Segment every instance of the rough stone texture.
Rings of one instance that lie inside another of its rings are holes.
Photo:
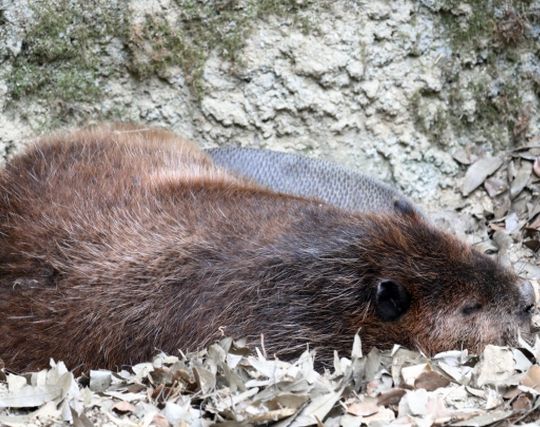
[[[477,153],[499,150],[510,145],[508,134],[487,138],[474,130],[459,133],[452,125],[437,133],[432,132],[451,110],[449,89],[456,90],[448,81],[449,76],[459,76],[462,87],[458,85],[462,114],[473,126],[478,100],[466,83],[483,78],[494,89],[508,79],[516,83],[530,117],[529,125],[521,137],[522,142],[530,141],[539,132],[538,97],[535,87],[540,79],[539,48],[515,47],[516,62],[498,61],[498,81],[490,80],[482,53],[456,52],[441,21],[441,14],[448,2],[437,0],[353,1],[337,0],[325,8],[305,12],[313,29],[305,32],[290,19],[268,16],[255,23],[236,64],[225,61],[214,51],[204,65],[202,98],[198,99],[190,92],[180,67],[171,66],[161,75],[138,81],[122,68],[126,55],[123,43],[114,38],[99,49],[120,72],[108,73],[105,69],[100,77],[106,84],[105,98],[94,103],[73,103],[69,114],[51,122],[47,118],[55,108],[55,101],[32,98],[9,102],[6,83],[0,78],[1,109],[0,118],[0,151],[6,156],[31,136],[51,128],[77,125],[104,116],[141,121],[169,127],[207,146],[230,144],[302,152],[308,155],[333,160],[395,184],[428,208],[444,206],[454,207],[462,200],[457,190],[463,170],[451,156],[457,148],[467,146]],[[3,20],[0,29],[0,77],[9,74],[14,58],[20,54],[25,32],[33,19],[28,0],[15,2],[0,2]],[[131,0],[130,5],[137,21],[146,13],[175,15],[174,2]],[[464,3],[453,12],[457,16],[472,12]],[[539,28],[531,23],[530,31],[538,40]],[[534,3],[530,10],[540,10]]]

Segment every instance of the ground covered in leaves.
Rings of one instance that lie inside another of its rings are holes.
[[[0,425],[13,426],[73,424],[77,426],[105,425],[114,426],[207,426],[223,423],[230,426],[272,424],[282,427],[320,425],[351,427],[399,425],[414,426],[449,425],[455,426],[536,425],[540,417],[540,366],[536,363],[540,356],[540,338],[532,345],[521,341],[520,348],[488,346],[480,356],[471,355],[464,351],[448,351],[430,359],[420,354],[397,346],[391,351],[372,350],[367,354],[362,354],[360,338],[355,337],[350,359],[335,357],[333,366],[322,371],[313,369],[316,355],[308,350],[296,361],[289,363],[277,360],[264,352],[264,348],[247,349],[243,343],[226,338],[198,353],[171,355],[160,354],[151,362],[135,365],[131,369],[114,372],[99,370],[77,378],[60,362],[51,362],[50,369],[22,375],[11,374],[4,368],[0,373]]]

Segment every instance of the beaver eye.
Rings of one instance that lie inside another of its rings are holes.
[[[405,287],[399,283],[391,280],[383,280],[377,284],[375,303],[375,310],[378,317],[384,321],[392,321],[396,320],[404,314],[409,308],[411,304],[411,296]]]
[[[475,304],[470,304],[463,307],[462,309],[462,313],[465,315],[470,315],[481,310],[482,306],[480,303],[473,303]]]
[[[530,304],[525,307],[525,313],[528,314],[532,314],[534,311],[535,306],[534,304]]]

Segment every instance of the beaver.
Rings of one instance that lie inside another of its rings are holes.
[[[315,349],[322,364],[332,361],[333,351],[348,353],[354,334],[359,331],[364,348],[388,348],[397,343],[430,354],[463,346],[477,352],[488,343],[513,344],[520,328],[528,329],[534,296],[530,284],[522,284],[516,275],[444,231],[436,229],[410,205],[398,200],[385,212],[349,212],[316,199],[278,193],[234,175],[215,165],[195,144],[164,130],[125,125],[109,125],[45,137],[10,160],[0,175],[0,356],[10,369],[20,371],[45,367],[50,357],[64,361],[73,369],[107,368],[114,369],[150,359],[158,350],[169,352],[202,348],[224,334],[257,342],[263,333],[266,352],[284,359],[294,358],[308,346]]]

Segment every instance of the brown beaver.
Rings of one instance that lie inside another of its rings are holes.
[[[71,368],[113,368],[149,359],[158,350],[194,349],[206,345],[223,333],[256,341],[264,333],[266,350],[286,359],[300,353],[308,345],[317,349],[322,362],[330,360],[333,349],[348,353],[354,335],[359,329],[365,349],[374,346],[385,348],[397,343],[431,353],[463,346],[477,351],[488,343],[514,343],[519,327],[529,325],[533,301],[531,285],[521,285],[515,275],[450,235],[432,227],[409,203],[398,200],[392,210],[384,213],[351,213],[315,200],[276,193],[220,170],[194,145],[166,131],[123,126],[85,130],[44,139],[11,160],[0,174],[0,356],[12,370],[44,368],[50,357],[66,361]]]

